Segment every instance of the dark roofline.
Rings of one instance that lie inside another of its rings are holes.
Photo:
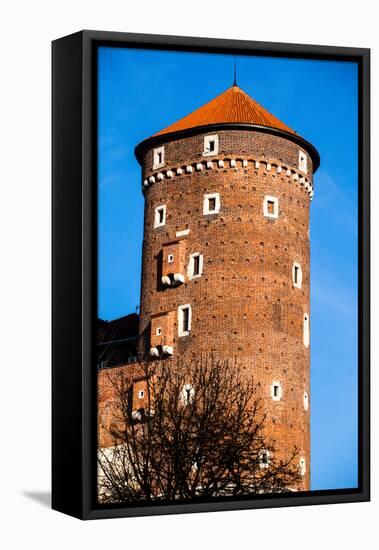
[[[316,148],[309,142],[297,134],[271,127],[255,124],[233,123],[219,123],[217,124],[205,125],[164,134],[156,135],[146,139],[138,144],[135,148],[135,155],[139,163],[142,165],[142,156],[145,151],[153,146],[161,144],[170,141],[178,140],[182,138],[210,131],[219,130],[237,130],[241,129],[248,130],[253,130],[278,136],[289,140],[301,146],[308,152],[312,159],[313,165],[313,173],[316,172],[320,165],[320,157]]]

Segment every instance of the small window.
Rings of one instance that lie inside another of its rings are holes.
[[[294,263],[293,266],[293,273],[292,271],[293,279],[293,283],[294,287],[299,288],[301,289],[302,285],[302,272],[300,264],[296,263]]]
[[[195,253],[190,255],[187,273],[188,273],[188,278],[191,279],[200,277],[202,275],[203,267],[203,257],[200,253]]]
[[[143,399],[145,394],[144,391],[145,390],[139,390],[138,394],[138,398],[141,399]]]
[[[303,151],[299,151],[299,170],[306,173],[307,171],[307,156]]]
[[[309,316],[306,312],[304,315],[303,322],[303,339],[304,345],[305,347],[309,347],[310,339],[309,320]]]
[[[187,305],[179,306],[178,311],[178,336],[184,336],[189,335],[191,328],[191,320],[192,316],[191,307],[188,303]]]
[[[195,256],[193,259],[194,264],[193,267],[193,275],[196,276],[200,274],[200,256]]]
[[[156,330],[156,336],[161,336],[162,334],[162,329],[161,327],[157,327]]]
[[[167,258],[168,263],[173,263],[174,261],[174,256],[173,254],[169,254]]]
[[[279,209],[278,198],[272,196],[266,195],[264,199],[263,206],[263,212],[265,217],[272,218],[278,218],[279,213]]]
[[[156,228],[164,226],[166,221],[166,207],[167,206],[164,205],[160,206],[155,209],[154,228]]]
[[[160,147],[155,149],[154,148],[153,157],[153,169],[157,169],[163,167],[165,163],[164,156],[164,147]]]
[[[220,198],[219,193],[214,193],[212,194],[208,194],[204,195],[203,212],[204,215],[212,214],[216,214],[219,213],[220,209]]]
[[[274,382],[272,383],[271,388],[271,396],[274,401],[280,401],[282,397],[282,387],[280,383],[281,382]]]
[[[307,411],[309,407],[309,397],[307,392],[304,392],[303,396],[303,400],[304,410],[306,410]]]
[[[217,155],[218,153],[219,144],[218,135],[209,135],[211,136],[206,136],[204,139],[204,150],[203,154],[204,156],[208,156]]]
[[[270,463],[270,454],[268,450],[263,450],[260,454],[259,459],[259,463],[261,468],[268,468]]]
[[[190,405],[194,400],[195,391],[192,385],[190,384],[185,384],[183,387],[181,394],[182,402],[186,405]]]

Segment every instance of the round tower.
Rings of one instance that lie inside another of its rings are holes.
[[[266,110],[237,86],[233,86],[207,104],[139,144],[136,149],[136,155],[142,167],[145,202],[143,254],[140,316],[141,354],[165,360],[177,356],[196,359],[201,354],[213,354],[221,358],[237,359],[242,368],[249,369],[259,389],[266,418],[266,430],[282,457],[289,456],[294,446],[301,450],[297,458],[303,482],[298,489],[309,490],[310,456],[310,268],[309,209],[313,194],[313,174],[319,166],[319,156],[314,147]]]

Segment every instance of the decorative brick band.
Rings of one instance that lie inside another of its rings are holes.
[[[259,169],[261,165],[268,171],[276,171],[277,174],[283,173],[288,179],[299,183],[309,195],[310,202],[312,201],[314,192],[312,182],[307,179],[303,172],[289,167],[277,161],[273,160],[268,161],[264,159],[237,159],[226,158],[222,159],[215,159],[211,161],[208,160],[180,166],[175,168],[171,167],[163,171],[158,171],[144,180],[142,187],[143,192],[152,184],[165,178],[172,179],[179,176],[197,171],[217,169],[221,168],[225,169],[227,168],[235,170],[248,168],[249,164],[255,169]]]

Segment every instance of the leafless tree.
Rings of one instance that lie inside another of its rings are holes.
[[[170,501],[227,496],[237,496],[261,493],[284,493],[297,486],[300,476],[294,460],[298,453],[296,448],[286,460],[278,460],[273,443],[264,436],[265,419],[254,382],[234,362],[203,358],[191,364],[173,360],[146,362],[141,365],[145,382],[145,395],[140,410],[133,410],[130,397],[130,382],[123,375],[112,381],[117,403],[114,421],[108,428],[115,444],[107,449],[100,449],[98,459],[99,465],[98,488],[99,501],[105,503],[118,503],[128,501]]]

